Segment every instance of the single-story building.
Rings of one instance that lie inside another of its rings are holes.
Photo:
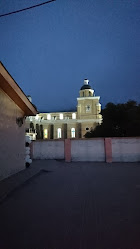
[[[0,61],[0,180],[5,178],[24,169],[25,167],[25,116],[33,116],[37,114],[37,111],[33,104],[31,103],[22,90],[14,80],[6,69]]]

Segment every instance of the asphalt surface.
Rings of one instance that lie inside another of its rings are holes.
[[[115,163],[111,164],[99,163],[86,163],[82,162],[72,163],[66,163],[62,161],[52,162],[54,161],[35,161],[32,166],[39,166],[42,170],[27,181],[10,194],[0,205],[0,249],[140,249],[140,163]]]

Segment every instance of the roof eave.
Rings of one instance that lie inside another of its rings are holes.
[[[0,87],[20,108],[22,110],[23,110],[25,116],[32,115],[36,115],[37,113],[37,111],[30,101],[28,99],[24,93],[18,85],[14,80],[6,69],[0,61]]]

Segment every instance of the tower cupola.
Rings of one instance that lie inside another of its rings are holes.
[[[94,91],[90,85],[89,84],[89,80],[88,79],[84,79],[84,83],[80,90],[80,97],[93,97]]]
[[[88,89],[92,89],[92,88],[89,84],[89,80],[88,79],[84,79],[84,84],[81,88],[81,90]]]

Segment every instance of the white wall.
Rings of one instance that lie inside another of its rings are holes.
[[[104,140],[104,139],[100,138],[102,139],[80,140],[72,140],[71,143],[71,157],[72,161],[89,161],[100,162],[104,162],[105,160]]]
[[[115,162],[136,162],[140,161],[140,138],[112,138],[112,161]]]
[[[49,141],[45,141],[41,140],[39,141],[33,141],[33,159],[64,159],[64,141],[54,141],[56,140]]]
[[[104,162],[106,161],[105,150],[105,145],[104,138],[94,138],[92,139],[71,139],[71,157],[71,161],[87,161],[100,162]],[[112,154],[111,151],[111,147],[110,149],[110,153],[109,157],[111,158],[112,156],[112,161],[115,162],[139,162],[140,160],[140,138],[111,138],[112,142]],[[65,145],[65,152],[64,151],[64,141],[62,140],[45,140],[47,141],[40,140],[36,140],[38,141],[33,141],[33,159],[65,159],[65,153],[70,153],[69,152],[70,147],[68,149]]]

